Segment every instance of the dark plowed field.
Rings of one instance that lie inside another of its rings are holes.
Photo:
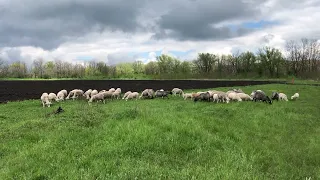
[[[160,89],[170,90],[176,87],[183,89],[199,89],[220,87],[237,86],[242,86],[255,85],[277,83],[285,83],[280,81],[228,81],[206,80],[73,80],[41,81],[31,81],[23,80],[19,81],[13,80],[15,81],[0,81],[0,103],[9,101],[13,101],[31,99],[39,99],[42,93],[45,92],[49,93],[52,92],[56,93],[62,89],[66,89],[68,92],[73,89],[77,88],[85,91],[90,88],[100,90],[106,89],[107,90],[112,87],[116,88],[119,87],[122,89],[122,93],[130,90],[140,92],[147,88],[151,88],[155,90]]]

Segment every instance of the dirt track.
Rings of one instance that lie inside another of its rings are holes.
[[[277,83],[283,83],[285,82],[273,81],[228,81],[206,80],[72,80],[42,81],[44,80],[37,81],[33,81],[23,80],[19,81],[13,80],[15,81],[0,81],[0,103],[9,101],[13,101],[31,99],[39,99],[43,92],[54,92],[56,93],[62,89],[66,89],[68,91],[77,88],[84,90],[90,89],[95,89],[99,90],[106,89],[106,90],[112,87],[116,88],[119,87],[122,89],[122,92],[128,91],[128,90],[141,92],[143,90],[147,88],[160,89],[170,90],[176,87],[183,89],[194,89],[213,88],[217,87],[240,86],[255,85]]]

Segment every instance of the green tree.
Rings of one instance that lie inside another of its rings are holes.
[[[261,67],[267,69],[271,77],[274,77],[275,75],[278,77],[279,77],[280,69],[282,64],[284,64],[284,58],[280,50],[275,48],[267,47],[263,47],[265,48],[260,49],[258,55],[259,59],[261,62]]]
[[[215,63],[218,59],[218,57],[216,55],[208,53],[199,53],[198,56],[197,60],[193,61],[198,72],[200,73],[207,74],[212,72]]]

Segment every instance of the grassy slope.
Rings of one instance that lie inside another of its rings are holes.
[[[15,102],[0,105],[0,179],[16,178],[21,179],[41,178],[60,179],[91,179],[95,178],[104,179],[132,179],[136,177],[140,179],[156,179],[160,178],[175,179],[266,179],[304,179],[305,177],[320,178],[320,116],[318,95],[320,87],[279,85],[265,85],[241,88],[249,94],[253,89],[262,89],[269,93],[273,90],[283,91],[289,96],[296,92],[300,93],[300,99],[296,101],[282,102],[274,102],[273,106],[263,103],[245,102],[225,104],[219,104],[200,102],[195,103],[178,98],[130,101],[131,102],[116,101],[105,104],[95,104],[89,108],[86,102],[68,101],[61,104],[66,112],[45,119],[45,114],[56,109],[57,105],[43,109],[38,100]],[[218,88],[224,90],[229,88]]]

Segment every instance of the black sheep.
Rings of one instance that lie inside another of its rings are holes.
[[[204,93],[201,93],[198,97],[197,95],[194,99],[194,102],[199,101],[197,100],[206,101],[210,101],[210,93],[208,92]]]
[[[261,92],[257,91],[256,92],[253,97],[253,101],[257,102],[256,101],[258,100],[259,102],[260,100],[264,102],[266,102],[270,104],[272,104],[272,102],[270,98],[268,96]]]
[[[172,92],[170,91],[158,91],[160,90],[156,91],[155,96],[158,97],[163,97],[161,98],[165,97],[169,98],[168,95],[169,94],[173,95],[172,94]]]
[[[279,98],[279,93],[277,92],[272,92],[271,100],[272,99],[273,100],[277,100],[278,102]]]

